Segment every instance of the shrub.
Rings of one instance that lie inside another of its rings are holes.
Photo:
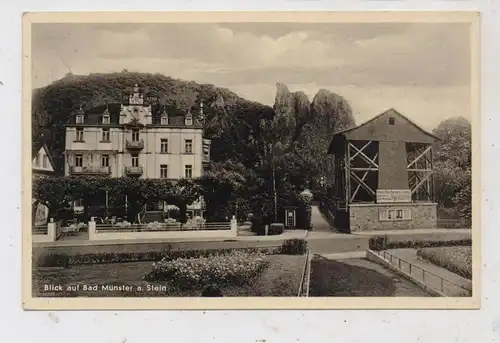
[[[284,231],[284,224],[282,223],[273,223],[269,225],[268,234],[269,235],[278,235],[283,233]]]
[[[409,248],[418,248],[435,247],[458,246],[470,246],[472,241],[471,239],[456,240],[450,241],[441,241],[419,240],[390,241],[387,236],[377,236],[375,237],[371,237],[369,241],[369,249],[377,251],[390,249]]]
[[[103,264],[112,263],[122,263],[144,261],[158,261],[162,259],[172,260],[179,258],[194,258],[230,254],[235,249],[222,249],[220,250],[170,250],[143,252],[117,253],[91,253],[70,255],[63,253],[55,253],[39,256],[33,256],[33,265],[39,267],[67,267],[71,265]],[[239,250],[247,253],[260,252],[266,254],[272,254],[279,253],[276,249],[260,248],[247,248]]]
[[[388,249],[387,248],[387,243],[388,237],[386,236],[376,236],[378,237],[374,237],[370,238],[369,243],[369,248],[372,250],[379,251]]]
[[[308,244],[306,240],[302,239],[290,239],[284,241],[280,249],[281,254],[296,255],[301,255],[306,253]]]
[[[257,277],[268,267],[270,262],[265,259],[265,255],[261,253],[251,253],[238,251],[234,251],[229,254],[195,258],[180,258],[173,260],[169,260],[165,258],[158,262],[153,264],[153,270],[150,274],[146,275],[146,280],[151,281],[168,281],[177,287],[184,289],[197,289],[211,284],[239,286],[247,283]]]
[[[251,220],[252,224],[251,231],[256,233],[258,235],[265,235],[265,226],[269,224],[268,231],[268,235],[278,235],[283,233],[284,231],[284,224],[282,223],[274,223],[268,224],[270,223],[263,218],[255,215],[253,215]]]
[[[446,269],[467,279],[472,279],[472,251],[471,247],[458,247],[425,248],[417,250],[417,255],[436,265]]]

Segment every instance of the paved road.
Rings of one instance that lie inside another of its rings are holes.
[[[311,209],[311,222],[313,229],[313,231],[321,231],[332,232],[332,229],[330,225],[326,220],[322,214],[317,206],[312,206]]]

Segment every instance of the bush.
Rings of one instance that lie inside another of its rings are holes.
[[[436,265],[446,269],[456,274],[468,279],[472,279],[472,251],[471,247],[462,247],[458,246],[456,247],[426,248],[417,250],[417,255],[430,262]]]
[[[33,265],[39,267],[67,267],[73,265],[104,264],[113,263],[121,263],[145,261],[158,261],[164,259],[171,260],[179,258],[191,258],[206,257],[216,255],[224,255],[232,253],[235,249],[223,249],[219,250],[178,250],[174,251],[168,250],[144,252],[116,253],[92,253],[71,255],[62,253],[53,253],[37,257],[33,255]],[[280,253],[276,249],[260,248],[247,248],[239,250],[248,253],[260,252],[266,254],[271,254]]]
[[[301,255],[306,253],[308,244],[306,240],[302,239],[291,239],[284,241],[280,249],[281,254],[296,255]]]
[[[371,237],[369,241],[369,249],[377,251],[390,249],[409,248],[420,248],[435,247],[458,246],[470,246],[473,240],[469,239],[449,241],[440,241],[418,240],[396,241],[391,242],[387,236],[378,236],[374,237]]]
[[[268,234],[269,235],[278,235],[283,233],[284,231],[284,224],[282,223],[273,223],[269,225]]]
[[[265,259],[265,255],[261,253],[251,253],[238,251],[234,251],[229,254],[195,258],[181,258],[173,260],[169,260],[165,258],[158,262],[153,264],[153,270],[150,274],[146,275],[146,280],[151,281],[169,281],[174,287],[178,287],[184,289],[197,289],[211,284],[224,285],[240,286],[249,282],[262,273],[269,265],[269,261]]]
[[[268,222],[261,217],[254,215],[251,220],[252,224],[251,231],[256,233],[257,235],[261,235],[261,236],[265,235],[265,225],[269,225],[268,231],[268,235],[278,235],[283,233],[284,231],[284,224],[282,223],[273,223],[269,224],[269,222]]]

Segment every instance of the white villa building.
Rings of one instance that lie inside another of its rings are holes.
[[[65,175],[106,175],[113,177],[161,178],[173,181],[188,178],[200,177],[210,161],[210,140],[203,139],[203,103],[200,104],[199,120],[193,117],[190,111],[182,115],[170,116],[165,108],[156,107],[154,111],[151,104],[147,100],[136,84],[133,90],[115,110],[111,111],[111,104],[98,113],[91,110],[84,112],[81,108],[66,127],[65,148]],[[202,215],[202,200],[189,207],[192,216]]]

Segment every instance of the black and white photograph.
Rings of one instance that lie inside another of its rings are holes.
[[[255,14],[137,14],[27,14],[24,18],[24,133],[24,269],[25,307],[87,309],[112,308],[123,298],[133,308],[169,308],[193,301],[187,308],[210,302],[210,307],[273,308],[350,308],[396,308],[477,307],[479,299],[476,237],[480,234],[477,169],[478,147],[477,14],[424,14],[345,14],[306,16],[291,13]]]

